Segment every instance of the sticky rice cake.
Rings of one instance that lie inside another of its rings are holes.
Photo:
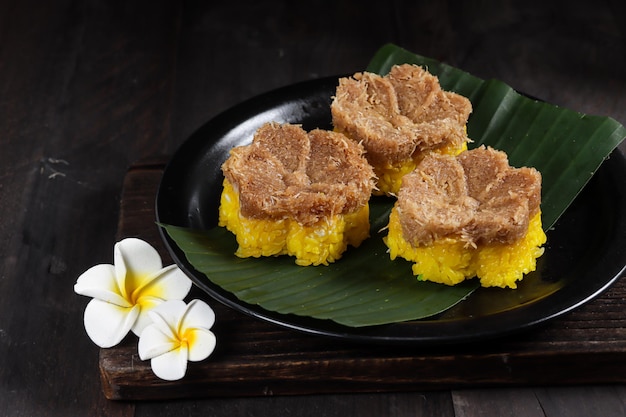
[[[369,200],[374,184],[374,173],[364,156],[364,148],[339,133],[317,129],[307,132],[297,125],[268,123],[258,129],[250,145],[233,148],[222,167],[225,178],[219,213],[219,224],[235,234],[239,245],[237,256],[269,256],[287,254],[295,257],[298,265],[312,265],[327,264],[339,258],[349,245],[358,246],[369,234]]]
[[[385,77],[366,72],[355,74],[351,77],[341,78],[331,105],[331,111],[334,128],[365,147],[367,158],[378,178],[378,194],[395,194],[399,189],[402,176],[412,171],[426,153],[435,152],[454,155],[467,148],[466,124],[473,107],[468,99],[455,93],[442,90],[437,78],[419,66],[406,64],[394,66]]]
[[[389,231],[385,239],[392,258],[401,257],[413,262],[413,272],[423,279],[453,285],[476,275],[483,286],[492,286],[516,288],[516,284],[524,275],[536,268],[536,259],[544,252],[540,246],[547,240],[541,226],[540,204],[541,194],[541,174],[533,168],[514,168],[509,166],[506,153],[489,148],[481,147],[456,156],[432,154],[425,157],[414,172],[405,176],[395,204],[390,216]]]

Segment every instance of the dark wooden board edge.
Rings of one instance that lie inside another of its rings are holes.
[[[171,382],[160,380],[152,373],[149,362],[139,360],[136,347],[137,337],[130,335],[118,346],[100,351],[99,363],[103,390],[106,398],[116,400],[148,400],[186,398],[318,394],[324,393],[387,392],[505,386],[596,384],[626,382],[626,313],[623,308],[623,301],[626,297],[626,280],[620,279],[607,291],[593,301],[554,321],[530,332],[472,346],[450,346],[426,350],[404,347],[358,345],[300,333],[251,318],[218,303],[194,288],[189,298],[204,298],[216,310],[217,322],[213,329],[219,341],[216,350],[206,361],[189,364],[187,374],[182,380]],[[151,243],[161,252],[165,263],[171,262],[161,241],[154,219],[154,198],[161,177],[163,165],[156,163],[133,165],[124,179],[117,238],[140,237]]]

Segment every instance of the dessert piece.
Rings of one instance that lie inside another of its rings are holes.
[[[378,178],[376,194],[395,194],[399,190],[402,177],[413,170],[425,155],[431,152],[455,155],[467,148],[466,124],[473,107],[468,99],[455,93],[442,90],[437,77],[417,65],[404,64],[395,66],[383,77],[369,72],[357,73],[352,77],[341,78],[331,105],[332,120],[335,130],[362,144],[366,150],[366,156]]]
[[[357,246],[369,236],[369,200],[374,184],[374,173],[364,156],[362,147],[339,133],[317,129],[307,132],[297,125],[268,123],[258,129],[251,144],[234,148],[221,168],[225,177],[219,212],[219,224],[235,234],[239,245],[236,255],[242,257],[255,257],[287,254],[295,257],[298,265],[326,265],[340,258],[348,245]]]
[[[400,257],[413,262],[413,273],[422,279],[452,285],[477,275],[482,286],[516,288],[516,284],[523,276],[536,268],[536,259],[542,255],[546,236],[542,229],[540,208],[541,192],[541,174],[533,168],[514,168],[509,165],[506,153],[482,146],[455,156],[432,153],[425,157],[413,172],[405,176],[395,204],[390,215],[388,235],[384,238],[392,259]]]

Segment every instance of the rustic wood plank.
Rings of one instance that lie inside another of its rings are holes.
[[[366,393],[331,395],[286,396],[238,398],[214,398],[207,401],[202,400],[147,402],[138,403],[138,415],[145,416],[173,417],[203,415],[232,417],[237,416],[267,416],[328,417],[365,416],[384,417],[456,417],[449,392],[430,392],[428,393],[400,393],[370,394]],[[491,417],[488,413],[481,417]]]
[[[621,399],[626,393],[626,387],[620,386],[578,386],[574,387],[549,387],[506,388],[486,390],[476,389],[469,389],[453,392],[452,395],[456,417],[481,417],[487,415],[522,417],[557,417],[622,416],[626,415],[626,406]]]
[[[205,298],[216,311],[217,321],[214,330],[218,338],[218,347],[212,356],[204,362],[191,364],[187,375],[182,381],[168,382],[160,380],[153,375],[147,362],[139,360],[136,349],[136,339],[132,336],[116,348],[100,350],[100,368],[105,396],[112,399],[144,399],[195,397],[262,396],[350,392],[388,392],[500,386],[561,385],[626,382],[626,316],[619,306],[626,292],[626,280],[622,279],[594,301],[555,321],[534,331],[478,345],[452,346],[435,349],[360,345],[308,335],[286,329],[248,317],[214,301],[195,289],[189,298]],[[154,223],[154,196],[162,172],[159,166],[148,165],[133,168],[126,177],[121,205],[118,238],[137,236],[152,242],[168,259]]]
[[[130,161],[158,152],[164,143],[171,104],[170,99],[178,13],[176,2],[152,1],[119,2],[75,1],[42,2],[26,1],[0,1],[0,162],[0,375],[0,415],[21,416],[133,416],[134,404],[108,401],[103,395],[97,371],[98,349],[85,334],[82,317],[88,298],[73,294],[73,285],[79,275],[93,264],[110,259],[117,223],[121,185]]]
[[[545,388],[535,388],[534,391],[544,413],[545,417],[557,417],[561,416],[574,417],[603,416],[626,416],[626,403],[623,398],[626,398],[626,386],[617,386],[603,386],[561,387],[549,389]]]

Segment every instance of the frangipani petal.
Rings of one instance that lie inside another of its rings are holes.
[[[126,238],[115,244],[114,251],[114,263],[119,287],[122,289],[124,296],[128,298],[134,289],[145,286],[145,280],[153,276],[153,274],[162,269],[162,260],[156,249],[146,242],[140,239],[134,238]]]
[[[127,238],[116,243],[114,250],[114,264],[124,264],[127,270],[142,274],[149,274],[155,271],[162,269],[162,262],[160,256],[155,248],[145,241],[137,238]]]
[[[187,367],[188,353],[187,347],[181,344],[181,347],[158,356],[151,359],[151,367],[156,376],[162,379],[172,381],[181,379],[185,375]]]
[[[216,337],[211,331],[203,328],[197,328],[195,329],[188,329],[185,334],[188,341],[189,356],[188,360],[195,362],[204,360],[213,352],[216,346]]]
[[[152,324],[152,319],[149,315],[152,310],[166,301],[160,298],[152,297],[141,297],[135,305],[139,310],[139,314],[131,330],[135,335],[139,336],[148,325]]]
[[[78,294],[95,298],[106,302],[115,304],[122,307],[130,307],[132,306],[124,297],[121,293],[116,279],[114,266],[107,264],[101,264],[92,267],[79,276],[73,290]]]
[[[88,304],[84,313],[84,321],[85,329],[88,335],[93,342],[100,347],[105,348],[111,347],[116,345],[126,336],[136,320],[139,314],[139,309],[137,306],[131,307],[122,307],[103,301],[96,299],[92,299]]]
[[[199,328],[210,329],[215,322],[215,314],[211,307],[201,300],[193,299],[188,305],[185,313],[179,325],[179,329]]]
[[[185,275],[183,271],[174,264],[157,271],[151,276],[146,278],[140,286],[135,287],[133,294],[135,298],[146,296],[157,297],[166,300],[181,300],[185,298],[191,289],[192,284],[190,279]]]
[[[177,323],[179,322],[181,316],[183,316],[187,306],[185,302],[181,300],[169,300],[169,301],[162,303],[149,313],[153,323],[163,333],[174,339],[179,340]]]
[[[140,359],[147,360],[163,354],[178,348],[181,345],[177,339],[173,339],[168,335],[164,334],[157,326],[153,325],[149,326],[141,333],[138,344],[138,351]]]

